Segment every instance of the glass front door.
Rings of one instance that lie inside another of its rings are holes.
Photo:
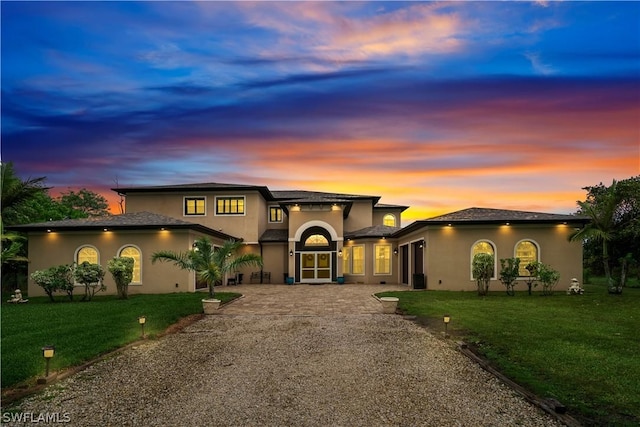
[[[301,271],[301,282],[326,282],[331,281],[331,252],[306,252],[302,254]]]

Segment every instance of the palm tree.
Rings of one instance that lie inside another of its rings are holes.
[[[23,182],[16,174],[12,162],[0,164],[1,210],[1,215],[8,225],[16,222],[18,213],[15,211],[23,203],[37,196],[39,193],[46,192],[47,188],[43,185],[47,177],[29,178]]]
[[[234,271],[242,267],[254,265],[260,267],[263,265],[262,256],[250,253],[235,256],[238,249],[244,244],[240,241],[228,240],[220,247],[214,247],[210,239],[206,237],[202,237],[195,241],[193,249],[184,252],[164,251],[159,251],[152,254],[152,264],[157,261],[164,262],[171,262],[175,265],[184,270],[194,271],[198,279],[205,281],[208,286],[210,298],[214,298],[214,287],[215,283],[221,281],[225,274],[229,272]]]
[[[610,291],[622,292],[618,286],[614,286],[611,274],[609,258],[609,251],[608,242],[612,240],[615,234],[618,230],[618,224],[616,220],[616,215],[618,206],[621,200],[617,187],[617,183],[614,179],[611,186],[605,189],[601,196],[596,199],[577,202],[580,208],[580,213],[589,217],[592,221],[584,227],[572,233],[568,238],[572,241],[594,239],[594,241],[602,242],[602,250],[603,264],[607,285]]]

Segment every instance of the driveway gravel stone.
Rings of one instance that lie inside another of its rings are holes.
[[[400,316],[374,313],[288,314],[242,314],[234,303],[218,315],[209,316],[176,333],[157,340],[143,342],[50,386],[43,392],[22,401],[11,410],[36,415],[60,413],[74,426],[473,426],[561,426],[556,420],[526,401],[509,388],[454,349],[452,344]],[[361,292],[368,308],[372,292]],[[13,422],[6,425],[34,425],[29,422]]]

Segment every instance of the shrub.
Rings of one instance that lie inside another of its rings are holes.
[[[529,263],[524,267],[529,272],[529,277],[525,280],[528,288],[528,294],[532,296],[532,288],[537,287],[538,273],[541,264],[537,260]]]
[[[514,288],[516,279],[519,277],[519,272],[520,258],[508,258],[506,259],[500,259],[501,268],[500,275],[500,279],[503,284],[506,288],[507,295],[511,296],[515,295]]]
[[[95,294],[95,293],[106,290],[106,286],[103,284],[103,280],[105,273],[105,271],[101,265],[97,264],[92,264],[86,261],[76,266],[74,275],[75,280],[85,286],[85,293],[81,301],[90,301]]]
[[[553,289],[557,284],[559,280],[560,276],[559,272],[551,267],[545,264],[540,263],[538,273],[538,280],[542,283],[543,289],[543,295],[553,295]]]
[[[73,277],[74,270],[72,266],[68,265],[60,265],[58,266],[54,266],[44,270],[39,270],[32,273],[31,277],[38,286],[42,287],[48,296],[51,302],[55,302],[54,295],[55,291],[65,291],[71,301],[73,297],[74,284]]]
[[[128,299],[128,286],[131,282],[133,277],[134,259],[130,257],[115,257],[108,261],[107,267],[113,278],[116,284],[118,297],[120,299]]]
[[[477,283],[478,295],[482,296],[487,295],[489,287],[489,281],[493,275],[494,267],[494,256],[486,253],[479,253],[474,256],[472,266],[473,277],[475,278]]]

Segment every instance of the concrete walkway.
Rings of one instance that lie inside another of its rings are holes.
[[[293,285],[248,284],[242,285],[216,288],[216,292],[235,292],[242,293],[243,297],[224,306],[220,310],[220,314],[227,315],[330,315],[341,314],[374,314],[382,312],[381,304],[373,295],[380,292],[409,290],[407,286],[387,285],[375,285],[353,284],[339,285],[335,284],[313,285],[303,284]]]

